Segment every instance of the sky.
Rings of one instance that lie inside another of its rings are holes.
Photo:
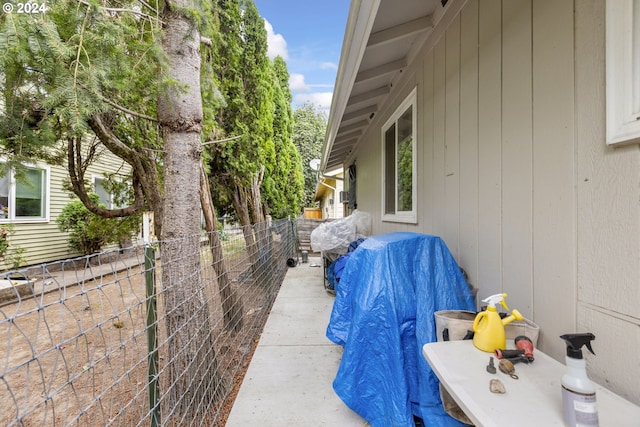
[[[295,108],[307,102],[312,103],[317,109],[328,113],[330,106],[344,35],[350,0],[253,0],[265,21],[268,37],[268,56],[272,58],[279,55],[286,61],[290,77],[289,83],[293,98],[292,107]]]

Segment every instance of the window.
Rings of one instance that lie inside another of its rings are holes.
[[[416,90],[415,88],[407,98],[398,108],[382,128],[383,186],[383,220],[387,221],[415,223],[417,218],[416,211],[416,117]]]
[[[113,207],[112,200],[112,195],[105,188],[103,182],[105,178],[94,177],[94,185],[96,194],[99,196],[99,203],[107,208],[111,209]]]
[[[121,194],[123,191],[118,184],[121,182],[116,179],[115,181],[99,176],[93,176],[95,193],[99,196],[99,203],[108,209],[118,209],[125,206],[118,200],[125,196]]]
[[[640,142],[640,0],[607,0],[606,5],[606,144],[631,143]]]
[[[4,176],[0,177],[0,220],[15,220],[23,222],[48,220],[48,189],[49,172],[48,168],[26,167],[17,173],[12,169],[8,171]]]
[[[347,201],[348,199],[348,209],[353,210],[357,209],[357,175],[356,162],[349,166],[348,173],[348,184],[349,184]]]

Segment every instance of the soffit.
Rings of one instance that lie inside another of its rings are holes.
[[[391,91],[394,82],[410,63],[412,54],[423,44],[434,27],[434,23],[443,8],[440,0],[380,0],[376,1],[353,0],[351,6],[340,63],[324,146],[321,168],[325,170],[343,165],[355,148],[378,110]]]

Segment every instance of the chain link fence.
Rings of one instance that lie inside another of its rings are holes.
[[[223,426],[291,258],[297,259],[297,239],[294,221],[280,220],[241,229],[234,229],[188,239],[126,249],[43,265],[1,275],[0,280],[0,338],[6,345],[0,355],[0,426],[128,425],[174,426]]]

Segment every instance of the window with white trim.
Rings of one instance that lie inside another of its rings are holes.
[[[49,173],[49,167],[34,167],[28,166],[20,169],[19,173],[12,169],[8,170],[6,174],[0,177],[0,221],[10,220],[20,222],[28,222],[47,221],[49,213],[48,193]]]
[[[105,179],[100,177],[94,177],[94,185],[95,191],[99,198],[99,203],[109,209],[113,209],[113,197],[111,193],[107,191],[103,183]]]
[[[382,129],[382,164],[383,168],[382,175],[383,180],[382,187],[383,221],[416,223],[417,217],[416,183],[417,179],[416,166],[416,138],[417,132],[416,113],[416,90],[415,88],[384,125]]]
[[[99,198],[99,203],[108,209],[118,209],[124,207],[124,205],[118,201],[124,196],[118,190],[119,186],[116,186],[116,194],[113,193],[114,182],[103,176],[94,175],[93,177],[94,189]],[[115,183],[120,183],[120,180],[116,180]]]
[[[631,143],[640,143],[640,0],[607,0],[606,5],[606,138],[607,144]]]

